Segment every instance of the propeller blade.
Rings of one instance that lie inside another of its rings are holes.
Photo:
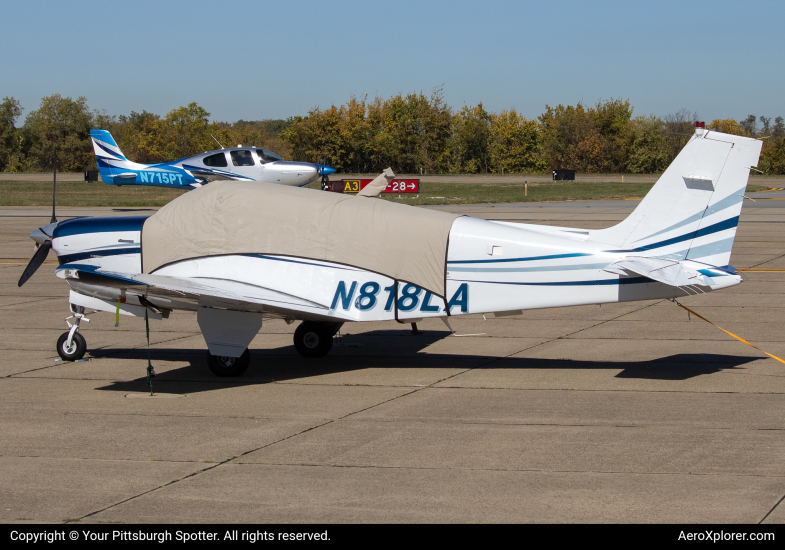
[[[49,251],[51,248],[51,240],[46,240],[37,250],[24,271],[18,282],[18,287],[21,287],[33,275],[46,259]]]

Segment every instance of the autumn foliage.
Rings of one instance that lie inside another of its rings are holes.
[[[651,173],[663,171],[692,136],[697,115],[683,110],[664,117],[634,115],[630,100],[610,99],[592,105],[548,106],[537,119],[528,119],[513,109],[496,113],[488,112],[482,104],[454,109],[445,103],[440,87],[428,95],[421,93],[400,94],[387,99],[351,97],[344,105],[312,108],[307,115],[278,120],[219,122],[210,119],[210,113],[195,103],[173,109],[163,117],[146,111],[117,116],[89,110],[85,98],[64,98],[57,94],[42,99],[39,107],[28,113],[21,128],[16,125],[23,107],[11,97],[0,103],[0,171],[21,172],[51,169],[53,146],[58,147],[58,167],[66,171],[81,171],[96,166],[88,131],[92,128],[109,129],[128,158],[141,163],[166,162],[223,146],[252,145],[273,150],[286,159],[328,164],[345,173],[374,173],[389,166],[399,173],[540,173],[563,167],[585,173]],[[785,126],[782,116],[774,119],[750,116],[743,120],[716,119],[706,126],[710,129],[764,139],[763,153],[758,168],[766,174],[785,174]]]

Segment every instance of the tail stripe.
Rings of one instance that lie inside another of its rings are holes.
[[[128,160],[118,149],[115,151],[109,148],[108,144],[106,144],[94,138],[93,139],[95,144],[110,155],[112,160]]]
[[[738,216],[716,223],[712,225],[683,235],[648,245],[643,246],[632,249],[604,251],[610,253],[621,253],[640,252],[664,247],[670,245],[719,232],[728,229],[735,228],[738,224],[739,216]]]
[[[671,226],[650,235],[637,240],[638,242],[660,235],[689,224],[709,216],[737,205],[739,202],[743,201],[743,196],[739,194],[733,194],[719,201],[704,211],[699,212]]]

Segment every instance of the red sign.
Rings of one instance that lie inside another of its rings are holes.
[[[373,179],[345,179],[338,181],[331,181],[331,191],[342,193],[356,193],[367,186]],[[394,179],[389,183],[387,187],[382,193],[419,193],[419,179]]]

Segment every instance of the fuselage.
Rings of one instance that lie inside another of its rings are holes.
[[[208,151],[170,162],[150,165],[133,162],[125,156],[109,132],[105,130],[95,129],[90,132],[97,164],[103,182],[114,185],[134,185],[189,189],[193,189],[210,182],[220,180],[255,181],[293,186],[303,186],[335,172],[334,168],[312,163],[286,161],[276,154],[263,148],[241,146]]]
[[[687,294],[684,290],[632,274],[620,275],[603,269],[634,251],[614,250],[574,230],[524,224],[510,224],[463,217],[457,219],[450,232],[444,297],[413,285],[401,283],[378,273],[310,258],[294,258],[281,254],[238,254],[189,259],[155,270],[155,275],[202,282],[229,292],[277,298],[263,308],[255,304],[246,304],[248,311],[263,311],[273,316],[292,316],[290,310],[295,305],[301,319],[353,321],[407,320],[474,313],[509,313],[528,309],[679,297]],[[61,266],[57,272],[78,293],[115,303],[120,297],[122,282],[89,277],[96,271],[133,275],[142,274],[142,227],[147,217],[132,217],[70,219],[51,228],[52,245]],[[693,261],[684,265],[705,274],[714,284],[702,287],[702,293],[738,284],[742,279],[727,270]],[[198,309],[199,301],[149,298],[150,303],[169,309]],[[138,299],[130,292],[129,303],[138,303]],[[678,244],[664,242],[663,251]]]
[[[210,151],[168,163],[148,165],[136,163],[126,160],[98,159],[102,180],[107,183],[117,185],[140,185],[176,188],[194,188],[211,181],[232,179],[242,181],[257,181],[294,186],[303,186],[313,182],[323,175],[333,173],[334,169],[322,165],[302,162],[285,161],[271,151],[254,147],[237,147]]]

